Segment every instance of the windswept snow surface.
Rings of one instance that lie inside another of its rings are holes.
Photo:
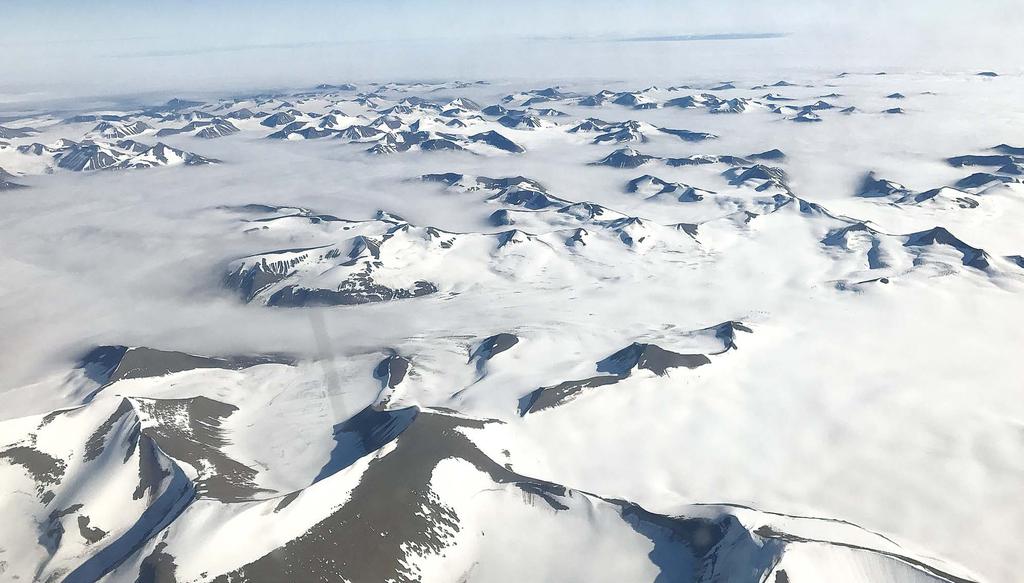
[[[1024,229],[1024,79],[1014,76],[876,74],[839,75],[551,86],[521,82],[328,83],[291,91],[217,98],[190,95],[127,109],[34,112],[4,117],[0,149],[0,401],[0,580],[91,582],[501,582],[508,581],[1007,582],[1019,580],[1018,548],[1024,537]]]

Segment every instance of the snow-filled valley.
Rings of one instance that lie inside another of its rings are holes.
[[[1005,582],[1020,580],[1015,551],[1024,537],[1024,234],[1024,76],[870,72],[790,78],[750,78],[669,84],[481,82],[345,83],[229,97],[203,95],[77,111],[21,107],[0,117],[0,541],[0,580],[91,582],[385,582],[649,581],[794,583]]]

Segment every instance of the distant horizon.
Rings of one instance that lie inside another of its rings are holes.
[[[18,94],[35,93],[31,98],[55,99],[169,90],[207,91],[260,86],[292,87],[327,77],[367,80],[423,78],[476,79],[552,78],[556,79],[701,77],[710,74],[709,61],[724,75],[742,75],[745,71],[798,69],[817,72],[860,67],[915,71],[994,69],[1011,74],[1024,72],[1014,32],[1024,29],[1024,17],[1011,0],[984,0],[967,5],[952,0],[892,2],[858,0],[838,6],[825,0],[727,0],[710,5],[688,1],[643,0],[627,4],[597,0],[582,8],[572,2],[524,0],[501,10],[465,0],[442,0],[428,4],[399,0],[383,5],[353,1],[300,0],[283,8],[267,1],[220,0],[184,6],[150,19],[146,8],[121,0],[82,3],[58,0],[5,7],[5,35],[0,73],[5,80],[0,103],[13,101]],[[115,29],[127,31],[123,36],[105,35]]]

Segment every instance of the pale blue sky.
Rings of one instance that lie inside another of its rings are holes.
[[[10,41],[97,40],[144,36],[183,43],[263,42],[274,43],[319,40],[450,36],[597,35],[665,34],[762,31],[766,29],[808,30],[822,27],[867,28],[880,25],[929,26],[934,23],[962,21],[966,17],[984,24],[986,12],[993,25],[1020,12],[1017,0],[589,0],[582,2],[574,0],[297,0],[289,1],[249,0],[166,0],[160,3],[123,0],[6,0],[4,4],[5,38]]]
[[[994,60],[1024,62],[1018,39],[1024,23],[1019,0],[503,0],[301,0],[285,2],[262,0],[166,0],[160,3],[119,0],[3,0],[0,74],[6,85],[0,92],[113,93],[147,89],[230,86],[277,83],[284,85],[322,79],[441,76],[460,77],[543,75],[555,77],[576,71],[591,77],[605,68],[613,76],[616,63],[588,62],[586,48],[573,47],[562,59],[545,56],[556,48],[536,38],[572,38],[572,42],[641,36],[727,33],[791,33],[791,42],[743,41],[758,59],[788,50],[794,60],[804,51],[811,60],[829,57],[838,64],[874,54],[895,64],[929,57],[928,68],[944,62],[944,54],[983,67]],[[644,50],[653,55],[673,53],[682,60],[695,51],[715,51],[691,46]],[[603,57],[622,55],[620,65],[631,68],[630,48],[597,51]],[[679,60],[666,58],[666,67]]]

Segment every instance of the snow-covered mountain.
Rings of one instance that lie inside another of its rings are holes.
[[[793,77],[717,74],[664,86],[632,81],[573,82],[441,81],[330,83],[249,94],[161,96],[5,114],[0,132],[0,270],[0,325],[8,341],[0,353],[0,580],[93,583],[641,581],[797,583],[958,582],[1014,581],[1016,544],[1024,536],[1018,359],[1024,287],[1024,144],[1018,141],[1018,77],[892,73],[817,77],[790,71]],[[898,103],[907,115],[879,115]]]
[[[193,121],[179,128],[165,128],[158,131],[155,136],[160,137],[188,133],[196,137],[210,139],[224,136],[236,133],[241,130],[229,121],[219,118],[213,118],[208,120]]]
[[[412,581],[455,580],[468,574],[490,581],[584,576],[589,580],[649,579],[668,576],[685,582],[755,576],[760,580],[809,581],[840,568],[845,580],[860,582],[859,573],[881,573],[900,581],[968,582],[967,575],[903,548],[886,537],[841,521],[769,513],[729,504],[691,505],[660,515],[630,501],[579,490],[517,472],[505,454],[493,452],[484,436],[502,433],[502,422],[430,407],[366,407],[324,431],[301,430],[297,424],[320,415],[277,400],[260,379],[295,382],[295,364],[268,357],[220,359],[143,348],[101,347],[90,352],[79,365],[100,387],[86,404],[18,421],[34,429],[31,439],[0,450],[0,457],[14,468],[13,483],[26,488],[17,505],[37,519],[11,525],[0,537],[8,547],[39,538],[38,550],[5,557],[5,572],[71,581],[200,580],[274,581],[300,574],[320,580]],[[634,373],[664,375],[674,367],[693,368],[707,364],[707,357],[684,355],[636,342],[596,365],[622,383]],[[693,347],[723,353],[735,347],[735,334],[751,332],[741,323],[727,322],[683,337]],[[288,472],[279,476],[252,457],[260,447],[293,455]],[[471,359],[492,360],[517,344],[516,336],[486,338]],[[388,356],[376,369],[391,387],[402,385],[410,362]],[[551,407],[553,386],[530,398],[537,412]],[[226,392],[202,389],[232,377],[242,382]],[[189,398],[171,398],[176,382],[200,391]],[[596,559],[578,564],[566,554],[590,552],[603,549]],[[304,451],[294,447],[294,432],[314,441]],[[278,429],[258,420],[276,414]],[[244,533],[244,548],[233,542]]]
[[[18,152],[22,154],[49,158],[57,168],[77,172],[83,172],[112,169],[128,169],[149,168],[157,166],[196,165],[214,164],[219,161],[172,147],[161,142],[152,146],[130,139],[111,141],[100,141],[89,139],[78,142],[66,139],[62,139],[51,145],[35,143],[18,146]]]
[[[13,190],[27,187],[24,185],[14,181],[18,178],[0,167],[0,191]]]
[[[144,122],[138,121],[129,123],[119,122],[102,121],[93,128],[92,133],[102,138],[111,139],[117,139],[126,138],[144,133],[152,128]]]

